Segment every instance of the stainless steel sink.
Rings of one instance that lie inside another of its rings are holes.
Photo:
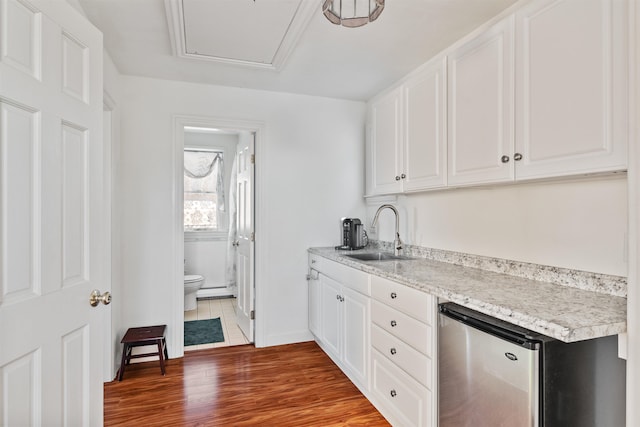
[[[383,252],[379,252],[375,253],[366,253],[348,254],[344,256],[363,261],[382,261],[405,260],[410,260],[415,259],[410,257]]]

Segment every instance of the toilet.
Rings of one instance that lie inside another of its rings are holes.
[[[197,308],[197,302],[196,297],[197,291],[201,288],[204,283],[204,277],[200,275],[184,275],[184,310],[187,311],[193,310]]]

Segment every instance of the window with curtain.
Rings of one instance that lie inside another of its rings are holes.
[[[184,154],[184,228],[185,232],[203,231],[207,232],[224,230],[226,228],[224,215],[225,209],[223,151],[185,149]]]

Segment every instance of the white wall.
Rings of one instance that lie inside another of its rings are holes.
[[[307,324],[306,248],[313,245],[334,245],[338,243],[338,219],[342,216],[363,216],[365,212],[363,200],[364,117],[366,106],[362,103],[280,93],[174,82],[134,77],[123,77],[123,91],[126,95],[122,117],[121,187],[123,216],[122,225],[122,278],[124,291],[123,320],[127,326],[168,324],[168,337],[172,337],[172,329],[183,326],[173,324],[174,303],[172,298],[174,287],[183,285],[171,281],[173,220],[171,171],[173,166],[173,115],[189,115],[265,122],[266,131],[261,147],[257,147],[257,175],[263,179],[255,184],[259,199],[257,223],[266,225],[256,236],[260,276],[255,278],[261,290],[263,311],[255,313],[264,333],[261,345],[272,345],[311,339]],[[170,356],[175,354],[174,343],[168,341]]]
[[[626,234],[627,230],[627,177],[621,176],[554,182],[520,184],[430,192],[398,197],[396,204],[401,212],[401,238],[405,243],[453,251],[622,276],[627,276]],[[380,240],[393,241],[393,213],[382,213],[378,235]],[[368,207],[368,226],[378,205],[374,203]]]

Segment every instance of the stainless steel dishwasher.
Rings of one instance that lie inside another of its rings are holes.
[[[539,427],[572,426],[625,427],[625,362],[617,357],[617,337],[606,337],[567,344],[452,303],[444,303],[439,306],[438,354],[439,384],[439,427],[499,427]]]

